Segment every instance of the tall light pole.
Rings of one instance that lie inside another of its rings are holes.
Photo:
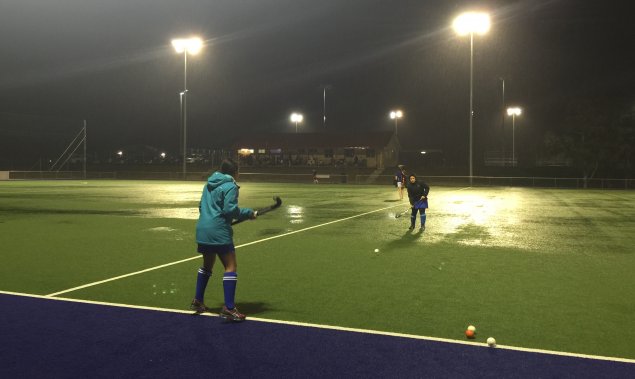
[[[398,135],[398,119],[402,118],[403,117],[403,113],[401,110],[397,110],[395,111],[391,111],[390,114],[390,118],[395,120],[395,135]]]
[[[296,134],[298,131],[298,123],[302,122],[303,120],[303,115],[298,113],[292,113],[290,117],[291,122],[294,122],[295,124],[295,128]]]
[[[521,115],[522,112],[521,108],[517,107],[511,107],[507,109],[507,112],[508,116],[512,116],[512,162],[513,166],[516,166],[515,162],[515,117]]]
[[[502,145],[502,155],[504,160],[506,147],[505,144],[505,111],[505,80],[503,77],[499,77],[500,82],[501,80],[502,86],[502,100],[501,111],[502,109],[501,116],[501,125]]]
[[[174,39],[171,41],[172,45],[177,53],[183,53],[184,59],[184,90],[180,93],[181,117],[183,153],[183,160],[182,165],[183,179],[186,179],[186,159],[187,137],[187,100],[186,102],[187,94],[187,59],[188,53],[194,55],[198,53],[202,49],[203,43],[201,39],[196,37],[181,39]]]
[[[473,45],[474,35],[475,33],[481,35],[485,34],[490,28],[489,14],[478,12],[466,12],[455,18],[453,23],[453,27],[457,34],[461,36],[470,35],[470,103],[469,126],[469,167],[470,187],[473,183],[473,114],[474,116],[473,107]]]
[[[323,126],[325,129],[326,125],[326,96],[327,90],[329,90],[333,88],[333,86],[329,84],[323,84],[319,87],[323,89]]]

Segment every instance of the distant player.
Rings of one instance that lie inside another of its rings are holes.
[[[398,195],[399,196],[399,200],[403,200],[403,193],[404,189],[406,186],[406,177],[405,166],[403,165],[397,165],[398,171],[395,173],[394,180],[396,182]]]
[[[317,174],[317,170],[314,169],[312,172],[313,179],[313,183],[316,184],[318,184],[319,183]]]
[[[420,212],[420,217],[421,223],[420,230],[425,231],[426,215],[426,210],[428,207],[428,201],[427,197],[430,188],[425,182],[418,180],[414,174],[409,174],[409,182],[407,188],[409,200],[412,207],[411,218],[411,224],[408,230],[413,230],[415,227],[417,212]]]
[[[224,304],[220,312],[220,316],[226,319],[234,321],[243,321],[246,317],[239,312],[234,303],[237,281],[237,264],[233,237],[232,220],[243,220],[256,217],[256,212],[248,208],[239,208],[238,203],[239,187],[235,181],[239,175],[238,164],[231,159],[224,159],[221,163],[220,168],[210,176],[203,190],[199,208],[200,215],[196,227],[196,239],[198,246],[197,251],[203,255],[203,266],[198,271],[195,296],[189,308],[199,313],[211,310],[203,303],[206,286],[211,276],[216,257],[220,259],[225,269],[223,278]]]

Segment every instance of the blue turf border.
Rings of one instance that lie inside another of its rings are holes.
[[[251,321],[239,324],[227,323],[216,317],[206,317],[183,314],[0,294],[0,378],[25,378],[128,377],[143,378],[216,377],[223,375],[242,377],[367,377],[403,378],[412,377],[617,378],[635,378],[635,364],[499,349],[397,337]]]

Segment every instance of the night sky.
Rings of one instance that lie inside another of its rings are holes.
[[[105,152],[136,143],[179,152],[179,93],[183,88],[183,56],[174,52],[170,39],[195,35],[205,39],[204,51],[188,58],[188,145],[192,147],[221,147],[240,133],[295,132],[288,115],[295,110],[306,116],[300,132],[392,130],[395,124],[387,117],[391,109],[401,108],[406,116],[399,122],[399,135],[407,148],[442,148],[448,156],[466,157],[468,145],[469,83],[469,37],[458,37],[450,27],[454,17],[465,10],[489,11],[493,24],[487,36],[475,36],[474,73],[474,155],[510,146],[510,119],[504,120],[501,79],[505,78],[505,103],[523,107],[523,116],[517,119],[516,139],[526,145],[538,144],[547,130],[559,131],[568,102],[578,98],[601,97],[635,105],[635,29],[628,1],[554,0],[485,1],[355,0],[0,0],[0,133],[2,162],[29,159],[50,149],[62,153],[56,144],[69,143],[86,118],[89,132],[89,152]],[[331,85],[326,96],[326,128],[323,124],[323,85]]]

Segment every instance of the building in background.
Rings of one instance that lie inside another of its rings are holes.
[[[400,144],[394,132],[370,132],[364,133],[298,133],[251,135],[238,138],[232,145],[232,149],[238,154],[241,166],[283,166],[344,167],[374,168],[379,169],[395,166],[398,162]]]

